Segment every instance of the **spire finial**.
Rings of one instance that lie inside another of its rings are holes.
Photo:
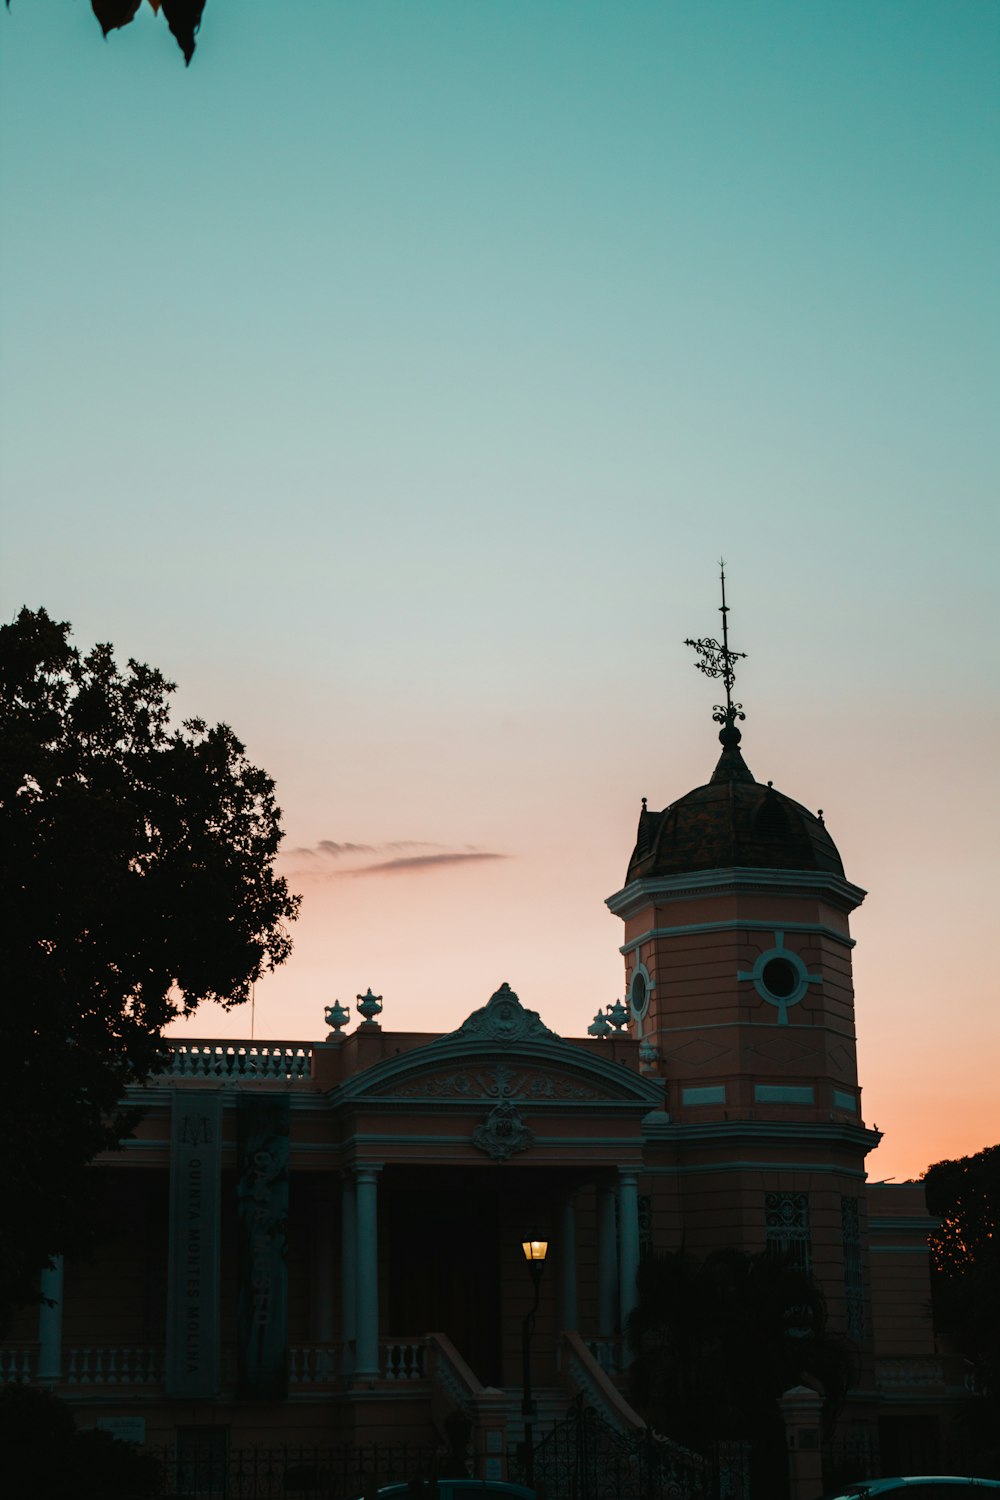
[[[725,689],[726,699],[725,706],[716,704],[713,709],[713,720],[723,726],[718,737],[725,748],[738,746],[741,739],[740,731],[736,727],[736,720],[746,720],[742,704],[732,700],[732,691],[735,681],[735,660],[745,658],[746,653],[731,650],[728,643],[728,607],[726,603],[724,559],[720,559],[722,643],[712,638],[688,639],[683,644],[693,647],[701,659],[695,663],[696,668],[711,678],[721,679]]]

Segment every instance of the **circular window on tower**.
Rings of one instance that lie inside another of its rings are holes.
[[[778,1024],[788,1024],[788,1009],[801,1001],[805,996],[810,986],[823,983],[821,974],[808,972],[806,965],[800,955],[785,944],[783,931],[775,930],[774,945],[758,955],[751,970],[738,972],[738,980],[752,982],[760,998],[778,1010]]]
[[[787,1001],[799,985],[800,977],[793,965],[785,957],[773,957],[764,964],[760,978],[764,987],[775,999]]]
[[[632,1014],[636,1020],[640,1020],[645,1016],[649,1003],[651,984],[649,973],[644,964],[638,963],[633,972],[629,988],[629,1003]]]

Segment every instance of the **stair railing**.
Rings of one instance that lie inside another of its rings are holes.
[[[560,1363],[565,1384],[571,1395],[580,1396],[616,1431],[625,1436],[644,1431],[647,1425],[630,1405],[601,1364],[578,1333],[574,1331],[565,1331],[560,1337]]]

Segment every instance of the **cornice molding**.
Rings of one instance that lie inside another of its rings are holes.
[[[820,1122],[745,1120],[730,1120],[684,1124],[668,1122],[662,1117],[647,1116],[643,1123],[644,1138],[651,1142],[713,1146],[741,1142],[765,1141],[791,1144],[812,1143],[840,1144],[863,1149],[865,1154],[875,1148],[882,1139],[883,1133],[846,1122]]]
[[[613,914],[626,918],[654,900],[669,901],[680,900],[693,895],[722,894],[751,891],[782,895],[816,894],[825,896],[839,909],[849,913],[861,904],[868,892],[832,872],[763,869],[751,867],[727,867],[676,875],[641,879],[630,883],[607,899],[606,904]]]
[[[583,1166],[616,1164],[624,1170],[641,1174],[645,1171],[642,1155],[642,1142],[639,1138],[622,1140],[596,1139],[589,1135],[559,1135],[534,1132],[534,1156],[520,1158],[523,1165],[538,1165],[537,1156],[546,1149],[578,1152],[578,1159],[563,1159],[555,1163],[547,1163],[548,1167],[574,1169]],[[344,1136],[339,1148],[345,1154],[358,1147],[376,1146],[386,1152],[412,1146],[432,1147],[438,1150],[448,1148],[451,1154],[456,1152],[471,1166],[479,1160],[468,1155],[472,1137],[455,1135],[358,1131]],[[450,1159],[449,1155],[419,1162],[402,1155],[386,1157],[386,1165],[437,1166]]]
[[[643,944],[661,937],[687,936],[704,933],[731,931],[772,932],[779,928],[784,931],[799,934],[825,936],[850,949],[856,945],[855,939],[824,924],[796,922],[730,919],[729,920],[650,928],[618,949],[624,955],[636,950]]]
[[[185,1078],[167,1083],[147,1086],[128,1086],[123,1100],[128,1107],[141,1109],[143,1119],[151,1113],[168,1113],[175,1098],[191,1093],[218,1093],[222,1095],[222,1110],[228,1111],[236,1108],[238,1097],[252,1091],[267,1097],[284,1091],[271,1084],[262,1085],[258,1079],[234,1078],[224,1082],[210,1078]],[[306,1088],[299,1083],[286,1090],[293,1111],[326,1111],[330,1107],[327,1094],[310,1081]]]
[[[763,1174],[804,1174],[829,1176],[865,1183],[867,1175],[863,1167],[851,1167],[838,1164],[741,1158],[732,1158],[722,1161],[644,1165],[642,1175],[649,1177],[678,1177],[740,1172],[751,1172]]]

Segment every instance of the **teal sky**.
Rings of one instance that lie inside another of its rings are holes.
[[[80,645],[106,638],[178,679],[180,708],[229,721],[277,779],[305,908],[294,959],[258,989],[258,1035],[318,1035],[322,1005],[372,986],[386,995],[386,1026],[452,1028],[505,978],[556,1029],[577,1034],[622,989],[618,928],[601,903],[623,880],[641,794],[658,808],[709,776],[714,759],[713,688],[693,671],[682,638],[717,630],[717,557],[727,556],[750,768],[811,807],[823,806],[851,877],[872,893],[854,922],[865,1112],[888,1133],[872,1170],[900,1175],[998,1138],[991,1062],[1000,1036],[988,933],[995,920],[1000,171],[1000,12],[992,0],[653,3],[649,0],[209,0],[191,69],[151,11],[105,42],[84,0],[17,0],[0,17],[2,615],[27,602],[73,622]],[[203,1014],[199,1033],[246,1032],[247,1017]],[[424,861],[361,876],[345,873],[401,858]],[[320,841],[371,846],[334,855]]]

